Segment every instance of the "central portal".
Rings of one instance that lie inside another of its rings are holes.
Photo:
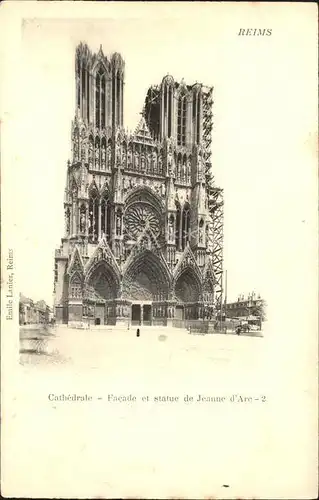
[[[151,325],[152,323],[152,309],[150,304],[145,304],[143,307],[143,324],[146,325]]]
[[[139,304],[133,304],[132,307],[132,317],[131,322],[132,320],[132,325],[140,325],[141,323],[141,305]]]
[[[131,319],[132,325],[151,325],[152,323],[152,307],[151,303],[134,303],[132,304],[131,315]]]

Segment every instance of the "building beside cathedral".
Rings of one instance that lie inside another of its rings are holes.
[[[72,130],[72,157],[67,166],[64,204],[65,214],[65,231],[60,247],[55,253],[55,317],[57,323],[116,324],[120,323],[170,325],[186,320],[202,320],[210,318],[221,302],[222,288],[223,206],[222,190],[214,185],[210,155],[212,120],[212,89],[197,83],[190,85],[175,82],[171,76],[165,76],[159,85],[150,87],[146,94],[144,109],[135,131],[131,133],[124,128],[124,60],[118,52],[107,58],[101,49],[94,55],[84,43],[76,48],[75,67],[76,107]]]

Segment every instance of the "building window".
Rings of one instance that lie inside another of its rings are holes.
[[[115,119],[116,121],[116,84],[117,80],[116,75],[113,75],[112,82],[112,123],[114,127],[116,124]]]
[[[90,75],[88,70],[86,73],[86,82],[87,96],[86,94],[87,102],[87,120],[90,121]]]
[[[76,68],[76,78],[77,96],[77,108],[80,109],[80,102],[81,98],[80,87],[80,81],[81,67],[81,63],[80,59],[77,59]]]
[[[164,96],[163,94],[164,102],[164,124],[167,123],[167,129],[164,128],[164,130],[167,134],[167,135],[170,139],[172,132],[172,101],[173,91],[171,86],[166,83],[164,89]]]
[[[105,77],[103,74],[101,81],[101,127],[104,128],[105,128]]]
[[[168,94],[168,135],[169,139],[171,137],[172,121],[172,89],[170,86]]]
[[[99,72],[96,76],[96,80],[95,97],[95,123],[96,127],[100,128],[100,76]]]
[[[175,237],[175,241],[176,249],[179,250],[180,250],[181,246],[181,208],[179,203],[177,202],[175,203],[176,209],[176,218]]]
[[[96,76],[95,99],[95,123],[97,128],[105,127],[105,76],[101,67],[100,67]]]
[[[197,93],[193,96],[192,115],[193,126],[194,136],[194,143],[199,144],[201,139],[200,134],[201,112],[201,92]]]
[[[81,79],[82,97],[82,116],[84,116],[86,111],[85,105],[86,91],[86,72],[84,67],[82,65],[81,72]]]
[[[116,125],[120,125],[121,115],[121,81],[119,73],[117,74],[116,85],[116,102],[117,106],[116,119]]]
[[[183,146],[186,144],[186,106],[187,104],[186,95],[181,95],[178,100],[178,106],[177,127],[177,144]]]

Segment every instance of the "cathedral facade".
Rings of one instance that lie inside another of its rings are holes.
[[[165,76],[160,84],[149,88],[140,120],[134,132],[130,133],[123,126],[124,61],[118,52],[107,58],[101,49],[94,55],[84,43],[76,48],[75,64],[76,110],[72,126],[72,157],[67,166],[66,185],[64,203],[65,231],[60,248],[55,251],[55,274],[54,278],[55,316],[57,323],[88,323],[93,325],[127,323],[135,324],[170,325],[187,320],[201,320],[212,316],[217,282],[214,260],[214,227],[212,213],[212,195],[209,154],[208,150],[211,125],[212,89],[198,83],[191,85],[175,82],[171,76]]]

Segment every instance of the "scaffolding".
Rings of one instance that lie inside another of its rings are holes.
[[[203,142],[205,153],[205,168],[206,186],[208,198],[208,206],[210,217],[208,229],[208,251],[212,257],[214,277],[214,301],[215,311],[221,311],[223,299],[223,237],[224,215],[224,207],[223,190],[215,185],[214,177],[212,173],[211,150],[213,119],[212,109],[213,101],[212,96],[214,88],[210,87],[203,94]]]
[[[213,118],[212,108],[213,104],[213,87],[202,86],[202,142],[204,150],[205,166],[205,178],[208,201],[209,216],[208,227],[208,235],[207,250],[212,259],[214,276],[214,303],[215,311],[221,311],[223,299],[223,239],[224,209],[223,190],[216,186],[212,171],[211,150],[212,140]],[[160,132],[160,86],[153,86],[149,88],[145,101],[144,114],[147,123],[154,139],[159,138]]]

